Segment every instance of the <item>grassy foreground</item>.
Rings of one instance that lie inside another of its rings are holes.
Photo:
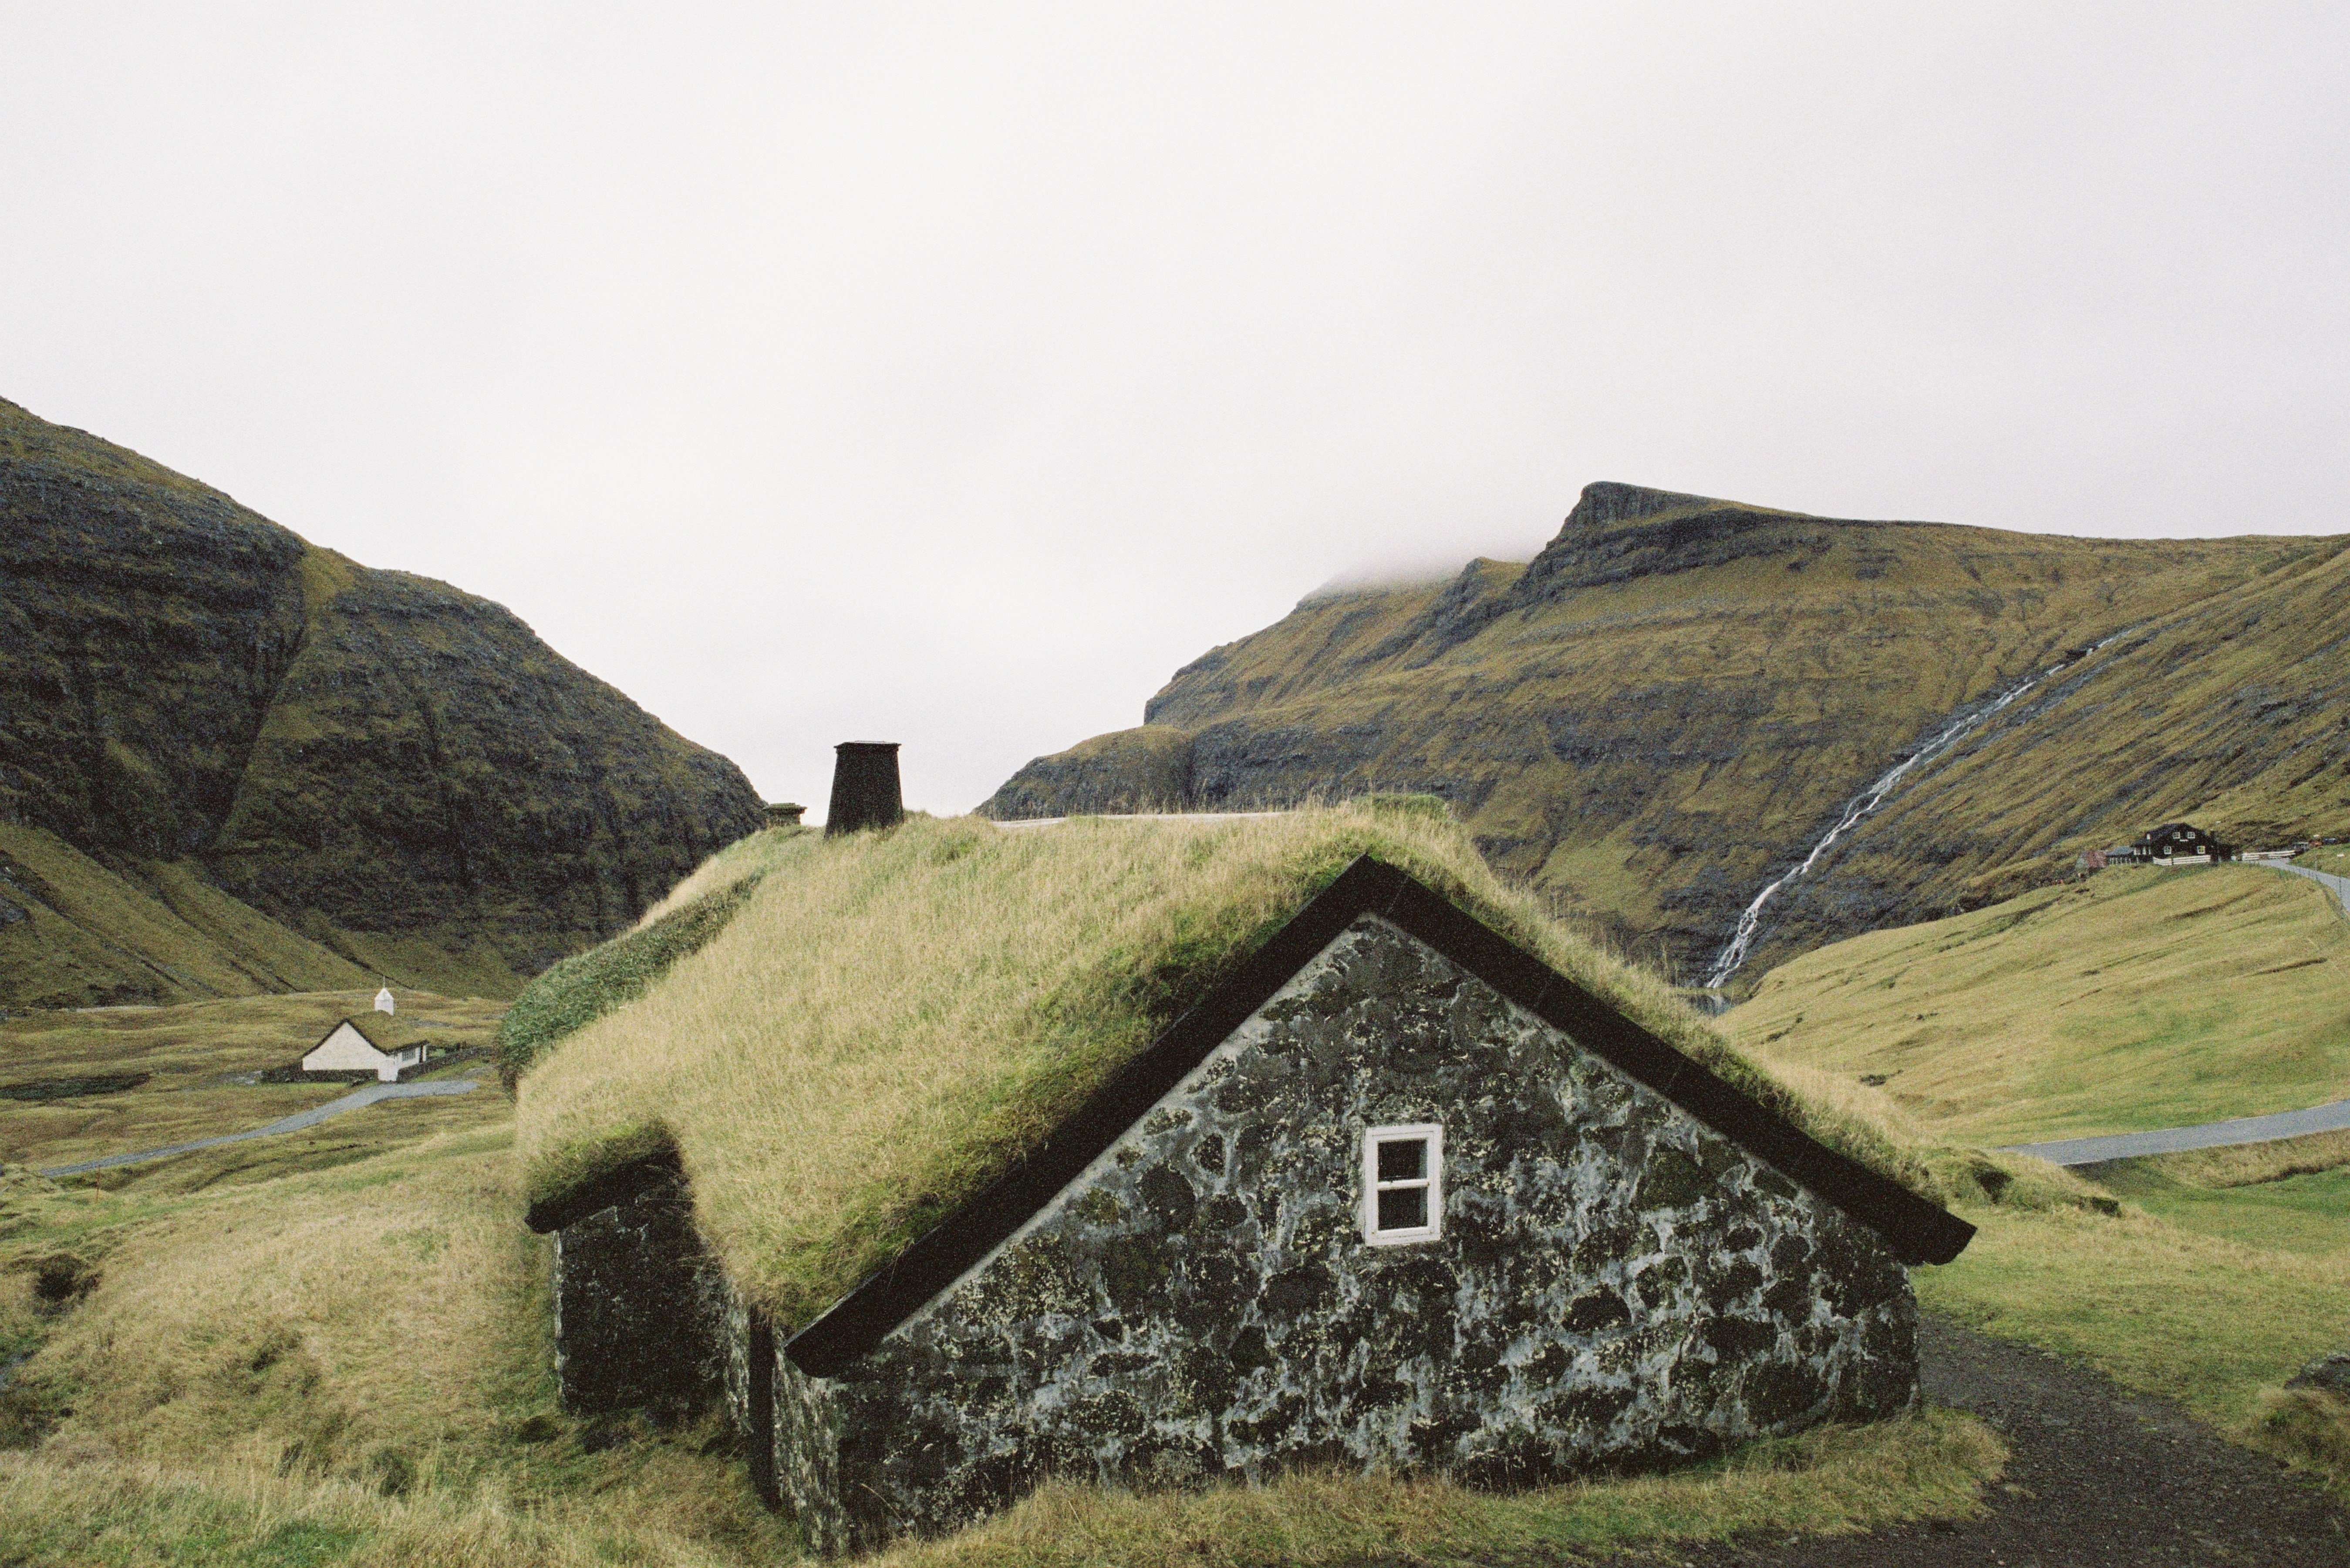
[[[509,1122],[498,1122],[377,1151],[335,1168],[119,1190],[0,1178],[0,1363],[24,1357],[0,1397],[0,1563],[287,1568],[314,1564],[532,1568],[622,1563],[671,1568],[744,1568],[799,1555],[792,1528],[756,1507],[728,1436],[712,1422],[678,1432],[567,1417],[556,1406],[548,1357],[547,1244],[521,1229]],[[1995,1438],[1972,1419],[1939,1414],[1755,1445],[1699,1471],[1496,1496],[1395,1478],[1303,1475],[1256,1489],[1139,1497],[1053,1486],[976,1531],[891,1553],[900,1563],[1258,1564],[1571,1555],[1756,1531],[1835,1531],[1970,1512],[2003,1459]]]
[[[2090,1364],[2129,1389],[2175,1399],[2225,1435],[2308,1470],[2350,1499],[2350,1403],[2281,1386],[2309,1360],[2350,1344],[2350,1249],[2282,1248],[2214,1233],[2230,1229],[2273,1242],[2277,1226],[2252,1188],[2241,1190],[2232,1218],[2228,1198],[2211,1192],[2179,1224],[2129,1201],[2113,1215],[2066,1204],[2023,1211],[1981,1205],[1964,1211],[1981,1230],[1965,1253],[1950,1265],[1912,1273],[1921,1306],[1992,1334],[2054,1350]]]

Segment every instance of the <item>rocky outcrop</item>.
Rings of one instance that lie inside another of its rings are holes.
[[[999,790],[980,810],[996,819],[1021,819],[1081,815],[1123,815],[1188,809],[1195,800],[1191,736],[1166,727],[1146,727],[1097,737],[1055,757],[1038,759]]]
[[[161,867],[177,867],[203,885],[165,902],[201,926],[207,898],[236,920],[284,926],[282,945],[320,944],[359,967],[468,990],[500,985],[622,929],[705,855],[763,823],[759,800],[731,762],[681,739],[624,695],[561,659],[505,608],[424,578],[358,566],[138,455],[0,403],[0,822],[52,836],[138,892],[166,896]],[[37,1002],[176,1000],[219,991],[201,964],[126,960],[115,980],[49,977]],[[89,939],[90,950],[155,947],[105,929],[99,898],[68,909],[49,912]]]

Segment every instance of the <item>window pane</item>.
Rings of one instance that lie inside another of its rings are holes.
[[[1427,1143],[1425,1139],[1411,1138],[1380,1142],[1377,1147],[1378,1179],[1383,1182],[1424,1179],[1427,1174],[1426,1164]]]
[[[1381,1231],[1417,1230],[1426,1228],[1428,1221],[1428,1191],[1424,1187],[1380,1190],[1377,1195],[1378,1228]]]

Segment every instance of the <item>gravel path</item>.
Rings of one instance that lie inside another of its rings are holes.
[[[2350,1099],[2301,1110],[2146,1132],[2087,1137],[2011,1147],[2002,1151],[2036,1156],[2062,1166],[2076,1166],[2144,1156],[2277,1140],[2350,1128]]]
[[[2033,1349],[1996,1341],[1929,1317],[1921,1322],[1919,1344],[1927,1397],[1934,1403],[1974,1411],[1998,1430],[2012,1450],[2007,1475],[1991,1490],[1991,1514],[1976,1521],[1900,1527],[1869,1535],[1761,1541],[1664,1552],[1665,1560],[1707,1568],[2342,1568],[2350,1563],[2350,1513],[2255,1454],[2231,1446],[2167,1402],[2126,1394],[2101,1376]]]
[[[171,1157],[183,1153],[307,1128],[342,1113],[390,1099],[463,1094],[479,1086],[474,1079],[402,1084],[371,1084],[348,1095],[257,1128],[179,1144],[102,1158],[39,1171],[44,1178],[57,1178]]]

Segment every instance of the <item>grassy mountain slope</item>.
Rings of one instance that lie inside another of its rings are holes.
[[[0,966],[11,1001],[39,1003],[56,999],[158,995],[219,996],[264,992],[348,989],[369,983],[369,975],[351,961],[223,893],[186,862],[152,862],[143,882],[109,869],[46,830],[0,824]]]
[[[2113,869],[1953,918],[1863,935],[1806,954],[1770,972],[1749,1001],[1722,1017],[1723,1030],[1755,1053],[1851,1077],[1868,1074],[1917,1121],[1940,1135],[1991,1145],[2141,1130],[2302,1108],[2350,1094],[2350,929],[2331,895],[2314,883],[2262,867]]]
[[[2074,736],[2082,761],[2062,787],[2035,794],[2046,760],[1912,822],[1914,832],[1872,836],[1864,899],[1786,900],[1752,967],[1866,927],[1945,911],[1987,870],[2106,833],[2151,809],[2198,808],[2262,775],[2318,724],[2215,747],[2211,767],[2181,769],[2168,746],[2181,675],[2223,692],[2300,640],[2325,647],[2342,539],[2093,540],[1929,524],[1837,521],[1615,484],[1593,484],[1553,542],[1525,567],[1480,559],[1450,582],[1315,595],[1274,626],[1188,665],[1145,708],[1146,725],[1028,764],[982,809],[998,817],[1128,809],[1144,803],[1237,806],[1380,787],[1443,794],[1496,865],[1693,979],[1759,889],[1794,863],[1860,789],[1948,722],[2079,649],[2121,632],[2181,627],[2159,649],[2134,635],[2080,667],[2160,670],[2168,683]],[[2220,605],[2247,623],[2221,641]],[[1983,838],[1954,854],[1951,830]],[[1945,771],[1936,763],[1905,794]]]
[[[2350,549],[2334,538],[2277,556],[2245,577],[2145,623],[1998,716],[1860,826],[1814,877],[1792,885],[1773,908],[1777,934],[1764,962],[1825,937],[1981,905],[2066,873],[2080,849],[2126,842],[2147,826],[2187,817],[2249,847],[2350,827]]]
[[[2137,1130],[2307,1106],[2350,1094],[2350,922],[2318,886],[2264,867],[2221,867],[2112,869],[1959,916],[1841,940],[1776,968],[1718,1026],[1773,1069],[1834,1076],[1864,1095],[1889,1096],[1918,1137],[1984,1145]],[[2092,1197],[2086,1204],[2040,1204],[2018,1190],[2048,1167],[2012,1155],[1981,1186],[1997,1200],[1964,1210],[1982,1229],[1953,1265],[1915,1272],[1921,1305],[1998,1334],[2079,1356],[2130,1387],[2178,1399],[2232,1437],[2350,1488],[2350,1403],[2280,1386],[2313,1356],[2340,1350],[2350,1313],[2350,1231],[2340,1204],[2350,1187],[2350,1136],[2337,1134],[2083,1168],[2058,1179]]]
[[[733,764],[680,738],[622,695],[559,658],[504,608],[423,578],[359,566],[138,455],[0,401],[0,1007],[179,1001],[257,990],[345,985],[359,970],[445,991],[511,994],[524,975],[623,928],[710,851],[761,824],[758,800]]]

